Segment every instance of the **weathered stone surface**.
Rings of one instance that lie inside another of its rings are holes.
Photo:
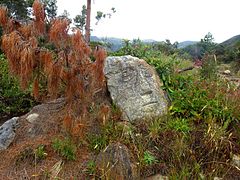
[[[167,110],[168,103],[161,86],[160,80],[154,69],[143,60],[130,56],[122,56],[120,57],[107,57],[105,63],[104,72],[107,79],[107,85],[112,99],[120,108],[122,110],[124,119],[132,122],[136,120],[159,116],[165,114]]]
[[[147,178],[145,179],[147,180],[168,180],[170,179],[166,176],[163,176],[159,174],[151,176]]]
[[[140,179],[140,174],[136,165],[132,162],[131,157],[128,150],[126,146],[119,143],[114,143],[116,144],[111,144],[102,152],[97,156],[96,165],[100,173],[100,177],[101,175],[103,179],[108,179],[127,180],[131,180]]]
[[[23,117],[22,118],[27,120],[27,121],[29,124],[27,132],[31,137],[35,137],[39,135],[41,135],[50,131],[55,131],[53,130],[57,128],[57,126],[54,121],[51,121],[51,119],[61,115],[63,113],[62,110],[64,107],[65,103],[66,103],[64,98],[60,98],[46,103],[35,106],[32,110]]]
[[[15,135],[15,130],[17,123],[18,117],[13,117],[13,118],[5,122],[0,128],[0,150],[2,150],[7,149],[9,145],[13,142]]]
[[[36,121],[39,116],[39,114],[35,113],[28,115],[26,119],[29,121],[27,122],[34,123],[34,121]]]
[[[213,180],[222,180],[224,178],[214,177]]]
[[[225,70],[223,73],[226,75],[231,75],[231,71],[229,70]]]
[[[236,155],[234,154],[232,158],[232,163],[233,165],[238,167],[239,169],[240,167],[240,155]]]

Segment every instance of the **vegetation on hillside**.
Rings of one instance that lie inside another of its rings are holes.
[[[3,54],[1,55],[0,56],[0,124],[14,116],[18,116],[23,115],[23,114],[28,112],[32,106],[37,104],[31,96],[30,87],[27,91],[22,91],[19,86],[19,81],[15,78],[10,75],[8,68],[8,63],[6,59]]]
[[[31,90],[34,97],[38,100],[60,97],[64,96],[67,100],[66,115],[57,121],[62,123],[62,130],[54,137],[48,137],[48,142],[42,145],[45,141],[23,150],[19,150],[19,156],[14,159],[17,166],[28,159],[35,165],[28,168],[35,168],[42,163],[51,161],[56,157],[61,159],[55,168],[60,171],[64,161],[66,166],[64,170],[80,176],[99,178],[99,171],[96,167],[95,156],[113,142],[120,142],[128,147],[138,164],[142,177],[147,177],[159,173],[167,176],[171,179],[210,179],[217,177],[228,179],[238,178],[240,174],[239,167],[232,163],[233,155],[240,155],[240,89],[234,84],[219,76],[218,66],[228,54],[222,53],[214,42],[211,34],[207,34],[197,45],[201,47],[196,57],[201,59],[201,68],[181,73],[177,70],[194,65],[191,58],[196,56],[189,51],[177,49],[177,44],[169,41],[162,43],[145,44],[138,40],[131,41],[125,40],[124,45],[119,51],[108,53],[112,55],[131,55],[144,59],[155,68],[163,83],[163,89],[168,93],[168,97],[171,103],[167,115],[156,119],[148,119],[138,124],[122,122],[120,110],[109,100],[106,94],[105,79],[103,73],[103,65],[106,52],[100,48],[93,53],[91,49],[84,40],[80,30],[75,30],[71,36],[68,32],[70,25],[68,20],[61,17],[48,22],[45,16],[44,6],[37,0],[33,4],[34,19],[28,24],[17,23],[7,16],[8,12],[3,6],[0,10],[0,23],[4,31],[2,38],[2,49],[5,55],[0,57],[0,112],[13,113],[16,108],[25,111],[32,106],[33,101],[29,96]],[[239,47],[237,43],[231,50],[235,54],[232,61],[239,62]],[[50,179],[49,171],[45,169],[33,175]],[[77,163],[83,163],[84,170],[74,169]],[[1,101],[3,96],[12,102]],[[17,79],[9,76],[9,72],[17,77]],[[89,154],[84,158],[80,155],[85,153]],[[20,86],[27,91],[20,91]],[[63,178],[70,178],[68,176],[63,174]]]
[[[232,160],[233,154],[239,154],[240,142],[240,126],[239,122],[240,114],[240,104],[238,100],[240,95],[240,89],[230,82],[223,79],[218,75],[218,67],[220,63],[216,61],[216,55],[214,55],[214,50],[215,44],[212,43],[212,38],[206,38],[200,42],[204,49],[202,56],[202,67],[199,69],[194,69],[190,71],[179,74],[177,69],[190,66],[192,62],[182,59],[181,51],[176,49],[170,56],[171,47],[166,51],[162,50],[155,50],[153,46],[144,44],[139,41],[137,44],[127,42],[124,47],[114,54],[121,55],[128,54],[142,58],[147,60],[149,64],[153,65],[158,73],[163,83],[163,87],[168,93],[171,103],[168,116],[164,117],[139,125],[133,129],[134,134],[141,134],[133,139],[129,144],[136,144],[138,148],[137,154],[142,168],[141,172],[143,176],[148,176],[157,173],[169,176],[170,179],[211,179],[214,177],[220,177],[228,179],[233,179],[239,176],[239,169],[232,164]]]
[[[239,35],[237,36],[235,36],[227,40],[220,44],[214,43],[214,39],[212,34],[210,33],[208,33],[201,41],[195,44],[191,45],[188,46],[182,49],[183,52],[186,52],[191,55],[192,59],[202,59],[205,54],[207,53],[211,53],[216,55],[217,56],[217,60],[221,62],[222,63],[239,62],[240,57],[239,53],[240,45],[240,40]]]

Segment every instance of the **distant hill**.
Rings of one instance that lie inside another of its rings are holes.
[[[90,41],[95,41],[98,42],[102,40],[98,37],[96,36],[95,36],[91,36],[90,39]]]
[[[93,41],[105,43],[109,43],[111,45],[111,49],[112,51],[116,51],[120,49],[122,46],[123,48],[123,39],[119,38],[109,37],[105,38],[103,37],[91,36],[91,41]],[[185,42],[180,42],[178,46],[178,48],[184,48],[190,45],[196,44],[198,42],[194,41],[183,41]],[[145,40],[140,40],[144,43],[149,44],[156,43],[160,43],[160,41],[158,41],[151,39],[143,39]],[[162,43],[164,42],[162,41],[161,41]]]
[[[111,49],[109,50],[114,51],[116,51],[120,49],[122,46],[123,48],[123,39],[119,38],[109,37],[105,38],[103,37],[91,36],[90,40],[93,41],[105,43],[109,43],[111,45]],[[151,39],[143,39],[145,40],[140,40],[144,43],[149,44],[153,43],[157,43],[158,41]]]
[[[178,45],[178,48],[184,48],[190,45],[193,45],[197,43],[197,41],[183,41],[184,42],[180,42]]]
[[[103,37],[91,36],[91,41],[93,41],[105,43],[109,43],[111,46],[111,51],[116,51],[123,47],[123,39],[119,38],[109,37]],[[237,35],[219,44],[221,45],[231,47],[235,46],[239,41],[240,43],[240,35]],[[186,48],[187,47],[191,47],[195,49],[196,50],[195,44],[196,46],[198,42],[199,41],[182,41],[184,42],[179,42],[178,47],[180,49]],[[158,43],[161,41],[157,41],[152,39],[144,39],[146,40],[141,40],[142,42],[147,44],[154,43]]]
[[[149,42],[149,44],[152,43],[157,43],[158,41],[151,39],[145,39],[141,41],[148,44]]]
[[[95,36],[91,36],[90,40],[93,41],[105,43],[107,43],[111,45],[111,49],[109,50],[114,51],[116,51],[120,49],[123,45],[122,39],[118,38],[111,37],[107,38],[99,37]]]
[[[237,35],[219,44],[221,45],[231,47],[235,46],[236,44],[240,42],[240,35]]]

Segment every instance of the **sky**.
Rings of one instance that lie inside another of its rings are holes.
[[[240,0],[92,0],[91,27],[93,30],[90,35],[101,37],[114,37],[128,39],[134,39],[138,38],[143,39],[153,39],[159,41],[163,41],[168,39],[172,42],[176,41],[180,42],[188,40],[198,41],[204,37],[209,32],[211,32],[216,42],[219,43],[232,37],[233,36],[240,34]],[[57,0],[58,14],[60,14],[66,9],[69,13],[71,18],[75,17],[78,14],[80,14],[83,4],[86,4],[87,0]],[[109,12],[112,7],[116,8],[116,14],[115,12],[109,20],[108,18],[101,20],[97,26],[95,17],[97,11]]]

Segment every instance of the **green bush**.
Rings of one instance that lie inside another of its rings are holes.
[[[44,145],[40,145],[35,149],[35,153],[36,159],[40,161],[41,160],[46,158],[47,154],[45,148],[45,146]]]
[[[88,175],[92,175],[91,176],[96,174],[96,164],[93,160],[89,160],[91,161],[88,161],[86,171]]]
[[[99,152],[106,147],[108,143],[108,139],[107,138],[105,135],[101,135],[89,134],[88,136],[89,148],[94,151]]]
[[[66,138],[67,139],[60,140],[62,139],[54,139],[52,145],[52,146],[54,150],[55,151],[60,155],[68,160],[75,160],[76,158],[76,154],[77,148],[75,144],[73,144],[71,140]]]
[[[143,162],[145,165],[153,165],[153,164],[158,162],[158,161],[155,156],[150,153],[149,151],[145,151],[144,153]]]
[[[172,105],[170,108],[170,113],[176,117],[187,118],[193,118],[199,120],[203,119],[214,118],[218,120],[219,122],[224,123],[228,121],[231,121],[240,117],[234,112],[238,112],[238,106],[235,101],[233,102],[234,98],[231,94],[226,83],[221,81],[192,80],[188,82],[188,84],[185,83],[185,87],[180,88],[175,90],[170,94],[173,100]]]
[[[4,120],[13,116],[17,116],[26,112],[32,107],[37,103],[32,99],[32,98],[30,94],[30,90],[25,91],[25,92],[20,89],[19,83],[17,79],[11,76],[8,70],[8,63],[3,54],[1,54],[0,57],[0,120],[2,119]]]
[[[175,119],[168,121],[168,125],[167,126],[171,129],[181,132],[185,133],[189,133],[190,129],[191,130],[188,120],[186,119],[176,118],[178,119]]]
[[[213,80],[217,78],[217,65],[216,56],[214,55],[206,55],[202,61],[203,61],[202,67],[200,71],[201,77],[205,79],[213,79]]]
[[[168,56],[162,55],[157,58],[152,58],[147,60],[147,62],[155,68],[159,76],[163,83],[163,89],[169,92],[172,92],[171,86],[172,82],[172,78],[174,75],[174,70],[176,66],[180,63],[180,60],[173,56]]]
[[[152,53],[150,45],[144,44],[141,40],[137,39],[136,39],[132,41],[134,42],[130,42],[130,40],[123,40],[123,42],[124,46],[119,50],[116,52],[109,53],[111,54],[109,55],[118,56],[129,55],[140,58],[146,58]]]

